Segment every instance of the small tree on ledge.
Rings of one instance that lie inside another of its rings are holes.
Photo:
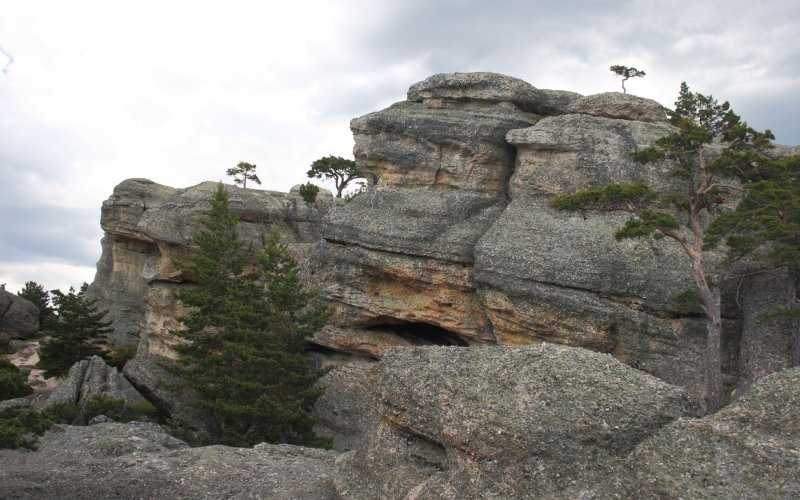
[[[610,71],[622,77],[621,86],[622,84],[623,93],[626,93],[625,81],[631,78],[642,77],[646,75],[644,71],[636,69],[635,67],[629,67],[621,65],[614,65],[610,67]]]
[[[356,179],[363,178],[356,168],[355,161],[346,159],[342,157],[330,155],[319,159],[313,162],[310,169],[306,172],[309,178],[333,178],[337,191],[336,198],[342,198],[342,192],[349,183]]]
[[[248,179],[261,186],[261,181],[255,173],[256,165],[244,162],[239,162],[236,167],[231,167],[226,171],[226,175],[234,177],[234,183],[246,188]]]
[[[686,83],[682,83],[675,110],[668,113],[677,131],[658,140],[655,147],[646,148],[632,154],[634,160],[641,163],[665,160],[672,163],[672,176],[686,181],[687,189],[676,192],[656,192],[641,182],[626,184],[609,184],[575,193],[556,196],[550,203],[553,208],[565,210],[589,210],[627,212],[632,216],[614,235],[615,239],[647,237],[672,239],[683,251],[690,265],[695,285],[707,322],[706,373],[706,407],[709,414],[722,407],[724,399],[721,371],[721,346],[722,322],[719,283],[707,276],[704,264],[704,252],[707,227],[703,221],[717,216],[728,192],[743,190],[740,186],[723,182],[720,178],[746,178],[747,174],[764,167],[769,161],[761,152],[770,146],[771,132],[759,133],[749,127],[731,110],[727,102],[720,104],[712,97],[690,92]],[[707,147],[712,142],[721,146],[723,150],[712,160]]]

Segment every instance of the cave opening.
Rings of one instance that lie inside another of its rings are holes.
[[[415,345],[465,346],[469,345],[455,333],[437,325],[423,322],[412,322],[393,319],[390,319],[383,322],[366,327],[367,330],[376,331],[380,331],[392,334],[402,338]]]

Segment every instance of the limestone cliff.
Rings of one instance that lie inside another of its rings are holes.
[[[563,213],[547,207],[552,195],[614,181],[645,180],[654,186],[682,186],[667,175],[667,165],[634,165],[629,154],[672,131],[662,107],[653,101],[615,92],[584,97],[572,92],[539,90],[520,80],[490,73],[437,75],[410,87],[407,100],[351,121],[356,162],[370,177],[370,190],[343,206],[326,199],[309,208],[292,195],[231,187],[231,208],[241,218],[240,233],[253,242],[275,225],[289,235],[293,251],[302,262],[306,279],[337,311],[330,324],[313,339],[320,348],[379,359],[386,348],[398,345],[429,344],[472,345],[553,342],[600,351],[698,395],[702,395],[705,328],[702,318],[680,315],[672,308],[671,297],[693,285],[685,259],[670,243],[615,242],[610,234],[625,216]],[[104,252],[91,290],[115,320],[115,343],[141,342],[140,351],[169,356],[177,306],[172,291],[185,281],[171,263],[190,249],[190,237],[213,189],[211,182],[178,190],[140,179],[122,182],[103,206]],[[726,280],[725,287],[725,341],[724,370],[729,386],[786,366],[787,332],[772,330],[765,341],[756,317],[774,283]],[[710,255],[711,269],[719,256]]]

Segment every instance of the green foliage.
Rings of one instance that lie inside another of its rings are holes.
[[[43,330],[48,327],[49,322],[53,320],[55,316],[53,306],[52,308],[49,295],[43,286],[33,281],[27,281],[24,286],[17,294],[17,295],[30,301],[39,308],[39,317],[40,329]]]
[[[32,394],[34,390],[27,384],[27,373],[21,370],[4,357],[0,356],[0,401],[26,396]]]
[[[313,445],[319,443],[312,430],[313,422],[309,411],[322,390],[315,384],[322,373],[311,371],[303,355],[305,338],[323,326],[330,314],[328,308],[308,305],[314,294],[303,289],[297,264],[274,229],[257,253],[242,243],[236,232],[237,220],[229,213],[227,191],[220,185],[211,202],[211,211],[202,221],[204,228],[193,237],[199,250],[178,266],[188,275],[194,277],[198,286],[181,292],[179,297],[189,312],[181,319],[184,329],[173,333],[188,341],[177,347],[182,364],[175,370],[199,395],[198,407],[211,412],[215,423],[207,430],[213,442],[242,446],[249,446],[263,441]]]
[[[26,448],[31,449],[35,448],[35,444],[38,437],[51,427],[52,421],[48,416],[39,413],[29,408],[13,408],[0,412],[0,449],[6,448]]]
[[[111,350],[102,352],[102,356],[107,364],[112,367],[122,370],[126,363],[136,355],[137,347],[132,345],[127,347],[112,348]]]
[[[330,155],[316,160],[311,164],[311,168],[307,172],[308,178],[329,178],[334,180],[337,191],[336,197],[341,198],[343,189],[353,180],[363,177],[357,169],[355,161],[343,158],[344,157]]]
[[[227,168],[226,175],[234,177],[234,183],[243,187],[246,188],[247,181],[250,180],[260,185],[261,185],[261,181],[255,173],[256,165],[244,162],[241,162],[235,167]]]
[[[550,203],[550,207],[561,210],[620,210],[631,205],[638,206],[650,202],[657,194],[641,182],[626,184],[610,183],[604,186],[592,188],[572,194],[564,194],[554,197]]]
[[[145,401],[140,403],[132,403],[127,406],[129,414],[138,415],[144,416],[152,419],[156,419],[160,417],[160,410],[149,401]]]
[[[120,398],[116,398],[106,395],[95,395],[86,402],[82,417],[83,421],[87,423],[96,416],[103,415],[115,421],[124,421],[128,420],[127,406],[124,400]]]
[[[44,370],[47,377],[60,376],[66,374],[71,366],[82,359],[95,355],[102,355],[101,350],[91,342],[100,339],[113,330],[109,327],[111,323],[103,320],[108,311],[98,311],[96,301],[85,294],[88,286],[85,282],[78,293],[72,287],[66,295],[57,289],[51,292],[57,315],[42,333],[51,337],[43,342],[39,352],[40,360],[37,366]]]
[[[662,238],[665,231],[670,231],[680,229],[680,224],[671,213],[644,209],[638,214],[638,218],[628,220],[623,227],[615,232],[614,237],[617,241],[628,238],[642,237],[651,235],[658,239]]]
[[[140,403],[133,403],[128,406],[122,398],[116,398],[106,395],[96,395],[86,401],[84,408],[74,403],[68,403],[53,405],[44,410],[43,414],[54,423],[70,425],[87,425],[95,417],[101,415],[118,422],[127,422],[137,420],[157,420],[162,416],[157,408],[151,403],[147,401]]]
[[[75,403],[63,403],[47,407],[41,414],[47,417],[52,423],[70,425],[85,425],[85,421],[82,409]]]
[[[713,247],[724,241],[732,258],[740,258],[768,245],[767,256],[771,266],[800,267],[800,154],[779,160],[771,161],[762,171],[759,178],[745,185],[746,194],[735,210],[723,214],[710,225],[706,247]]]
[[[702,305],[701,298],[698,292],[693,289],[687,289],[673,297],[672,301],[675,312],[681,315],[703,315],[704,311]]]
[[[306,183],[301,185],[300,184],[299,193],[306,204],[309,205],[313,204],[316,200],[319,191],[319,187],[309,182]]]
[[[644,71],[636,69],[635,67],[629,67],[621,65],[613,65],[610,67],[610,71],[622,77],[622,85],[623,93],[626,93],[625,83],[628,79],[638,77],[643,77],[647,74]]]
[[[4,332],[0,332],[0,354],[9,353],[11,350],[10,345],[11,337],[8,333]]]

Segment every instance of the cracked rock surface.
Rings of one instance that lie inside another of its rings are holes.
[[[317,499],[334,498],[331,474],[337,453],[288,445],[258,445],[251,449],[216,446],[193,448],[167,434],[155,424],[134,422],[129,424],[105,423],[82,427],[56,425],[40,439],[38,451],[0,450],[0,498],[86,498],[270,498],[283,499],[312,498]]]

